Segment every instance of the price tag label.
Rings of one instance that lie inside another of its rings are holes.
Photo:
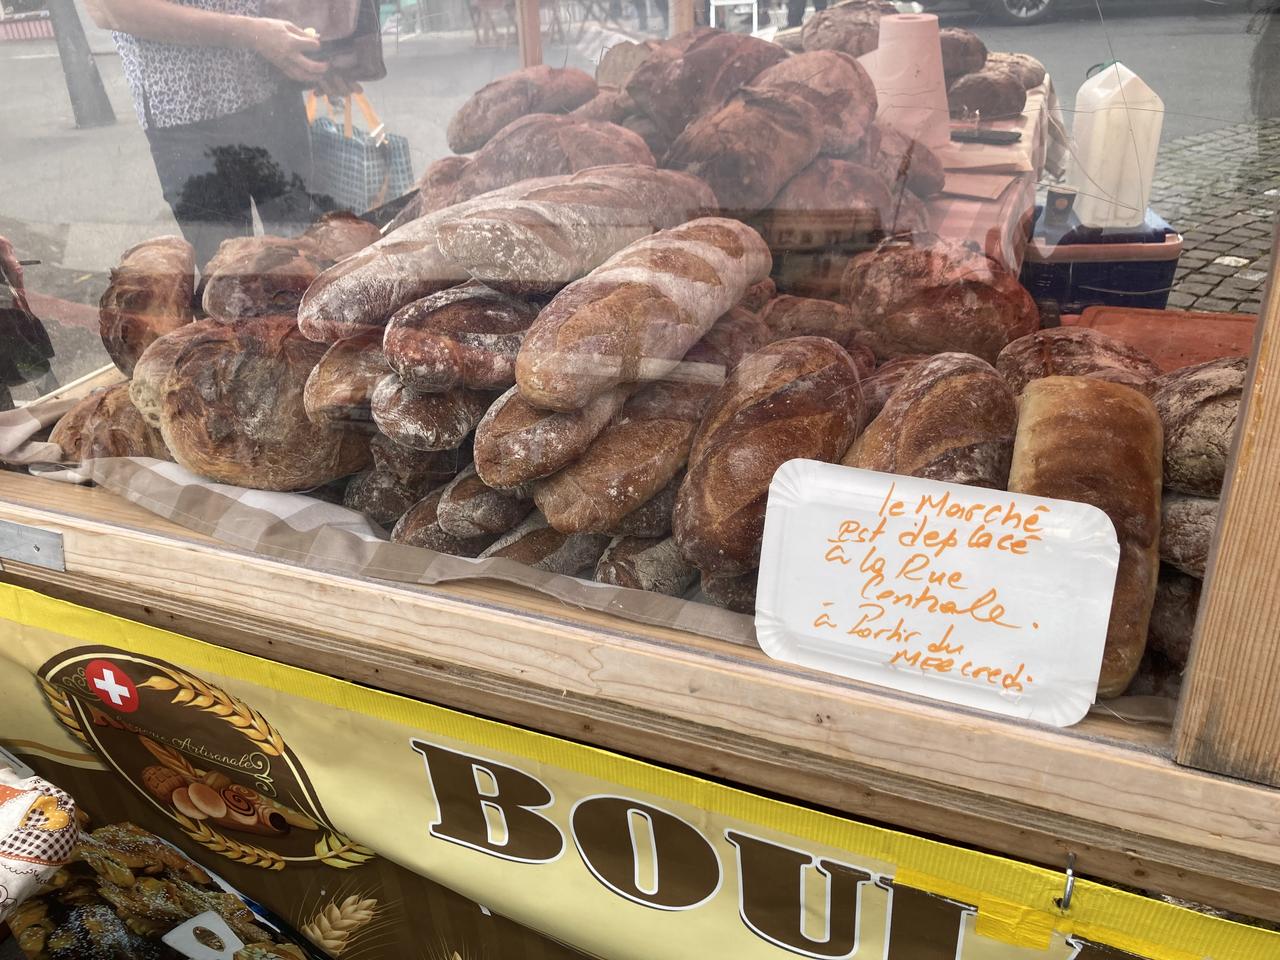
[[[757,596],[756,629],[761,648],[774,658],[911,693],[1066,727],[1082,719],[1095,699],[1119,558],[1116,530],[1104,512],[1088,505],[881,473],[806,460],[792,460],[777,470],[770,488]]]

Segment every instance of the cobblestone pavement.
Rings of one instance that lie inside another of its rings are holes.
[[[1179,139],[1163,145],[1150,206],[1184,236],[1184,247],[1168,305],[1172,309],[1250,313],[1259,312],[1271,261],[1274,224],[1280,205],[1280,118],[1236,125]]]

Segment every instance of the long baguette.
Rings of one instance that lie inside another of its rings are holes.
[[[585,406],[591,399],[617,385],[643,379],[664,379],[716,320],[740,300],[747,288],[768,276],[772,263],[767,246],[757,232],[739,221],[717,218],[701,218],[637,241],[561,292],[541,313],[530,330],[517,358],[516,379],[522,396],[535,406],[565,412]]]

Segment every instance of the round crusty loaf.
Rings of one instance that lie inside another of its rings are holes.
[[[830,50],[841,51],[856,58],[864,55],[878,47],[880,20],[883,8],[876,2],[842,3],[814,14],[804,23],[801,33],[803,51]]]
[[[759,313],[777,294],[776,284],[772,277],[768,277],[750,286],[737,305],[740,308],[752,312]]]
[[[680,597],[698,577],[698,571],[682,557],[674,539],[670,537],[626,537],[615,539],[604,552],[596,566],[594,579],[603,583]]]
[[[867,331],[867,341],[882,361],[902,354],[971,353],[991,363],[1008,343],[1035,330],[1040,319],[1033,299],[1010,272],[993,260],[961,243],[934,238],[924,246],[906,246],[888,242],[851,260],[843,275],[841,300],[851,308],[855,318]]]
[[[371,410],[374,421],[380,431],[400,444],[424,451],[450,450],[458,447],[475,428],[495,398],[495,393],[458,388],[444,393],[417,394],[411,390],[394,374],[389,374],[379,382],[372,395]]]
[[[392,541],[456,556],[471,558],[477,557],[496,539],[496,535],[487,535],[461,540],[443,531],[438,522],[437,510],[444,488],[440,487],[430,493],[406,512],[396,524],[391,534]]]
[[[450,149],[459,154],[470,153],[479,149],[504,127],[518,118],[531,113],[565,113],[591,100],[597,93],[596,83],[588,74],[575,68],[558,69],[543,65],[535,65],[518,70],[490,83],[473,94],[455,114],[448,125],[447,138]]]
[[[203,335],[217,326],[214,320],[200,320],[183,326],[155,340],[145,349],[135,365],[133,376],[129,383],[130,398],[147,423],[158,430],[160,426],[164,384],[173,366],[174,361],[187,343]]]
[[[1007,484],[1017,419],[1015,400],[1006,383],[991,365],[969,354],[943,353],[918,363],[906,375],[881,412],[853,444],[841,462],[846,466],[1002,490]]]
[[[159,431],[149,424],[131,401],[128,383],[121,383],[92,394],[80,401],[57,421],[48,440],[61,448],[64,461],[74,463],[96,458],[115,457],[147,457],[171,460]]]
[[[1249,362],[1248,358],[1242,356],[1219,359],[1179,369],[1151,381],[1152,397],[1165,429],[1165,486],[1179,492],[1216,498],[1222,489]]]
[[[945,79],[950,81],[960,76],[982,70],[988,59],[988,51],[982,40],[973,32],[963,28],[950,27],[939,30]]]
[[[374,467],[407,483],[429,481],[431,487],[448,482],[471,463],[472,455],[469,442],[465,442],[456,449],[437,451],[424,451],[403,445],[378,432],[369,440]]]
[[[189,341],[175,359],[165,386],[160,425],[166,443],[181,465],[212,480],[256,489],[304,490],[362,470],[370,461],[368,438],[360,433],[317,426],[306,416],[303,395],[308,376],[328,348],[303,337],[292,318],[256,318],[234,327],[220,325]]]
[[[269,236],[249,236],[224,239],[204,271],[203,309],[211,317],[223,323],[237,323],[246,317],[294,315],[307,288],[326,266],[309,244],[301,239],[291,239]]]
[[[1191,576],[1203,579],[1216,527],[1219,511],[1219,499],[1166,492],[1162,504],[1162,520],[1160,538],[1160,558],[1166,563]]]
[[[535,511],[515,528],[495,541],[479,555],[482,559],[499,558],[511,559],[543,571],[573,576],[593,568],[611,540],[607,535],[588,533],[565,534],[552,528],[541,514]]]
[[[390,371],[383,353],[379,331],[371,331],[338,342],[330,346],[308,377],[304,390],[304,404],[308,417],[317,425],[337,429],[348,428],[370,433],[376,432],[371,413],[372,396],[377,385]]]
[[[521,492],[500,490],[488,486],[480,479],[473,466],[463,471],[444,488],[437,509],[437,522],[446,533],[463,540],[489,535],[497,536],[513,529],[533,510],[533,501]]]
[[[755,610],[758,572],[755,568],[742,574],[734,575],[714,575],[703,573],[701,579],[701,590],[703,598],[713,604],[741,614],[754,614]]]
[[[783,294],[770,301],[760,313],[760,318],[772,333],[775,339],[784,339],[801,336],[820,336],[833,340],[848,349],[862,329],[854,319],[852,310],[842,304],[822,299],[792,296]]]
[[[351,478],[344,493],[343,506],[359,511],[383,527],[391,527],[417,503],[422,499],[429,489],[431,481],[426,478],[407,480],[375,467],[364,471]]]
[[[676,501],[672,528],[683,555],[705,573],[741,574],[758,565],[768,489],[775,470],[789,459],[804,458],[835,462],[846,452],[863,423],[863,402],[857,372],[848,354],[835,342],[821,337],[801,337],[774,342],[741,361],[712,399],[692,444],[686,477]]]
[[[1024,53],[990,52],[987,56],[986,67],[987,71],[1004,71],[1015,77],[1025,90],[1031,90],[1041,85],[1045,81],[1046,69],[1040,61]]]
[[[1020,394],[1030,381],[1050,376],[1084,376],[1122,384],[1147,393],[1150,380],[1158,375],[1160,369],[1146,354],[1125,342],[1085,327],[1068,326],[1037,331],[1007,344],[996,359],[995,366],[1009,384],[1015,395]]]
[[[378,240],[381,234],[377,226],[347,211],[336,211],[324,214],[303,233],[302,238],[309,246],[318,259],[326,266],[345,258]]]
[[[874,119],[878,106],[874,83],[862,65],[852,56],[835,50],[817,50],[789,57],[765,69],[751,81],[751,86],[758,89],[771,88],[791,92],[806,100],[818,110],[824,123],[822,152],[829,156],[842,156],[862,140],[868,127]]]
[[[101,338],[108,354],[115,365],[128,376],[147,347],[158,338],[191,322],[195,277],[194,250],[188,242],[177,236],[162,236],[139,244],[125,251],[118,266],[111,271],[110,281],[99,302],[99,318]]]
[[[1026,90],[1020,78],[1008,71],[997,69],[985,69],[978,72],[961,76],[952,83],[948,90],[948,100],[950,112],[953,118],[962,119],[976,117],[986,120],[1015,117],[1022,113],[1026,105]]]

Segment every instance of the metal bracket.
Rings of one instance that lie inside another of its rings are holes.
[[[66,571],[62,534],[58,532],[21,524],[0,520],[0,560],[17,562],[62,572]]]
[[[1071,908],[1076,878],[1075,871],[1076,857],[1075,853],[1069,853],[1065,875],[1065,885],[1063,896],[1055,900],[1055,904],[1064,912],[1068,912]]]

